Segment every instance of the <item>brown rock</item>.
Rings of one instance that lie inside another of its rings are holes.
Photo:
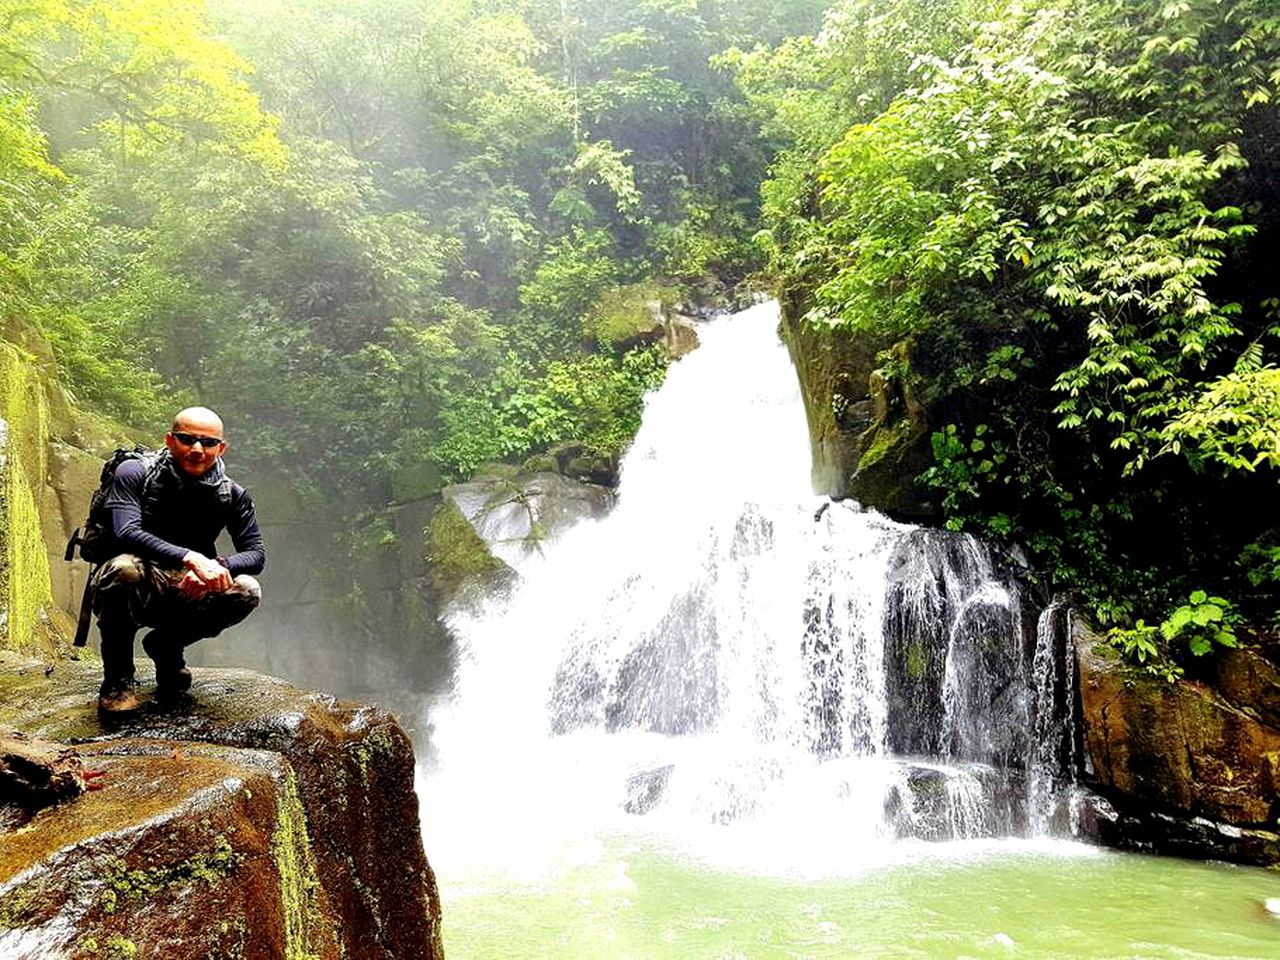
[[[146,696],[139,717],[114,727],[103,726],[94,710],[99,670],[91,663],[63,663],[49,676],[33,662],[0,652],[0,723],[33,735],[80,743],[81,754],[101,753],[107,772],[105,788],[25,821],[11,810],[0,819],[6,845],[2,863],[0,898],[24,884],[27,870],[64,850],[83,850],[80,881],[58,880],[66,896],[38,897],[43,913],[29,917],[15,905],[24,944],[55,930],[97,930],[98,916],[81,901],[93,888],[86,870],[103,875],[105,850],[115,849],[115,835],[155,834],[146,847],[171,853],[125,860],[129,870],[170,870],[179,859],[226,853],[213,842],[236,826],[232,850],[244,856],[245,883],[258,893],[231,893],[204,911],[206,895],[174,897],[202,923],[227,923],[232,933],[240,922],[266,945],[247,945],[244,956],[276,957],[274,942],[301,944],[319,957],[389,958],[441,956],[439,897],[421,846],[412,749],[400,726],[385,712],[302,692],[278,680],[239,670],[196,669],[191,698],[178,709],[165,710]],[[289,868],[251,867],[257,835]],[[228,939],[220,948],[169,951],[165,956],[235,956]],[[142,741],[153,752],[139,768],[104,758],[121,754],[136,757]],[[195,812],[212,823],[211,832],[179,825],[201,823]],[[46,956],[39,952],[0,951],[3,956]],[[139,957],[149,955],[135,936]],[[65,833],[80,822],[85,832]],[[272,908],[271,897],[289,901]],[[154,779],[157,793],[143,789]],[[285,840],[275,840],[283,822]]]
[[[1280,732],[1229,701],[1220,692],[1200,682],[1185,679],[1173,684],[1127,669],[1117,658],[1092,650],[1093,638],[1083,638],[1077,646],[1086,745],[1099,786],[1129,799],[1188,817],[1204,817],[1229,825],[1273,826],[1280,796],[1276,789],[1276,756],[1280,751]]]
[[[89,788],[81,761],[73,750],[63,745],[15,732],[10,734],[0,734],[0,803],[11,803],[27,809],[37,809],[73,798]]]
[[[1214,660],[1214,685],[1231,702],[1269,726],[1280,730],[1280,672],[1271,658],[1280,654],[1275,643],[1265,647],[1250,646],[1218,651]]]
[[[669,358],[673,360],[680,358],[696,349],[700,342],[698,337],[694,318],[677,313],[667,315],[664,325],[664,350]]]
[[[288,807],[297,804],[292,772],[279,756],[266,752],[195,745],[177,755],[168,743],[125,741],[94,747],[94,762],[106,771],[104,788],[73,802],[37,814],[21,828],[0,835],[0,954],[8,957],[95,956],[276,958],[339,955],[338,940],[315,875],[315,861]]]

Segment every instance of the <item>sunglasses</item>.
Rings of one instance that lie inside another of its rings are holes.
[[[221,438],[206,436],[174,431],[171,435],[185,446],[191,447],[199,443],[203,448],[208,449],[220,445],[225,441]]]

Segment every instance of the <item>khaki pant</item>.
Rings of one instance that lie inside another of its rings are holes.
[[[161,567],[131,554],[120,554],[103,564],[93,578],[93,611],[98,617],[104,667],[104,688],[134,678],[133,641],[139,627],[153,628],[143,644],[158,666],[182,667],[184,648],[201,639],[211,637],[246,618],[260,604],[261,588],[254,578],[245,574],[235,577],[231,588],[221,593],[209,593],[197,599],[185,596],[179,589],[185,570]]]

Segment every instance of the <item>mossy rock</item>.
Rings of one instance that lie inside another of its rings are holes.
[[[526,560],[542,551],[547,541],[579,521],[603,516],[614,504],[613,492],[605,485],[574,480],[558,471],[516,472],[504,476],[484,475],[466,483],[451,485],[441,493],[446,504],[437,510],[427,528],[428,577],[438,600],[445,604],[476,588],[493,589],[507,582]]]
[[[445,600],[455,597],[466,585],[510,572],[507,565],[492,555],[487,545],[454,503],[446,499],[437,508],[425,530],[429,583],[436,596]]]
[[[83,956],[91,939],[101,951],[113,936],[131,940],[139,957],[210,956],[392,958],[441,956],[439,892],[422,850],[412,748],[402,729],[386,712],[303,691],[249,671],[197,668],[189,699],[176,708],[151,698],[151,670],[140,667],[144,708],[134,717],[105,725],[95,710],[100,668],[91,663],[61,662],[47,675],[43,664],[0,651],[0,726],[58,741],[76,741],[87,768],[107,770],[102,789],[32,815],[0,805],[0,919],[0,956]]]
[[[390,480],[392,498],[397,504],[423,499],[438,494],[442,487],[442,481],[439,469],[434,463],[423,461],[404,465],[393,471]]]
[[[0,634],[0,647],[54,657],[66,654],[65,637],[55,625],[49,554],[40,513],[53,509],[46,485],[49,445],[48,408],[35,357],[12,344],[0,342],[0,537],[0,602],[3,606],[3,630]]]
[[[864,333],[803,323],[802,303],[789,303],[784,296],[783,333],[795,363],[810,432],[815,489],[834,497],[848,497],[896,516],[915,519],[931,518],[935,511],[917,487],[916,476],[931,463],[929,413],[920,399],[923,393],[919,375],[913,370],[911,341],[893,342]]]
[[[623,354],[634,347],[662,342],[665,332],[665,311],[674,298],[673,292],[654,284],[636,284],[617,288],[607,292],[591,307],[583,321],[583,334],[606,349]]]

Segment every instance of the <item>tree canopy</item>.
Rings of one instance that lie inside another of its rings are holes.
[[[935,493],[949,526],[1019,540],[1053,584],[1083,590],[1099,616],[1122,624],[1163,614],[1202,587],[1264,620],[1274,613],[1280,551],[1274,480],[1280,464],[1280,291],[1270,265],[1280,225],[1280,12],[1270,0],[450,0],[25,0],[0,3],[0,310],[45,332],[77,397],[137,426],[158,427],[173,404],[195,398],[225,412],[254,471],[287,478],[301,497],[368,522],[404,491],[403,476],[464,477],[488,461],[518,462],[569,440],[615,456],[637,428],[642,393],[660,380],[665,361],[652,350],[608,341],[598,312],[621,287],[667,297],[753,275],[800,305],[807,325],[911,343],[912,367],[882,373],[915,378],[935,419],[934,462],[917,480]]]

